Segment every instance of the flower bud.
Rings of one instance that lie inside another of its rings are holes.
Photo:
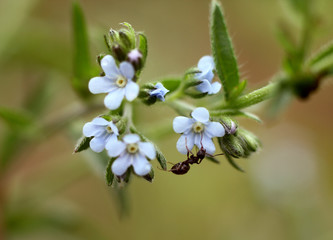
[[[220,118],[220,122],[223,126],[224,127],[226,132],[228,135],[232,135],[235,134],[238,128],[238,124],[229,117],[225,116]]]
[[[120,62],[124,61],[126,58],[126,54],[123,48],[119,45],[114,45],[112,48],[112,52],[114,57]]]
[[[143,57],[141,52],[137,49],[134,49],[130,51],[127,56],[127,60],[132,64],[136,71],[142,68],[142,57]]]
[[[249,155],[249,154],[246,147],[245,146],[244,142],[236,136],[234,135],[226,135],[222,137],[220,137],[218,138],[218,142],[222,151],[230,155],[235,158],[246,157]]]
[[[257,150],[261,145],[261,143],[259,139],[252,133],[244,129],[239,129],[239,131],[237,133],[238,137],[242,138],[244,142],[245,142],[248,149],[252,152],[256,152]]]
[[[235,158],[247,158],[252,152],[256,152],[258,148],[261,144],[259,140],[255,135],[248,131],[244,129],[238,129],[237,133],[226,135],[218,139],[219,144],[222,150],[223,151],[228,154]]]

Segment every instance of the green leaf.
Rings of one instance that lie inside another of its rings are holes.
[[[212,2],[211,15],[210,26],[211,24],[211,46],[217,73],[222,83],[224,90],[226,100],[228,100],[231,92],[239,83],[239,74],[237,62],[233,49],[232,42],[229,36],[221,7],[217,1],[213,0]]]
[[[241,172],[245,172],[242,168],[237,165],[237,164],[229,154],[225,153],[225,156],[230,165],[236,169],[237,170]]]
[[[165,88],[169,90],[171,92],[175,91],[179,87],[181,83],[181,79],[171,78],[169,79],[165,79],[161,81],[161,82]]]
[[[88,149],[90,145],[90,141],[91,141],[93,137],[88,137],[82,136],[79,140],[76,146],[75,145],[74,153],[77,153],[82,151]]]
[[[46,107],[49,102],[52,89],[51,86],[51,81],[40,81],[34,89],[30,93],[25,101],[25,108],[29,110],[33,115],[38,116],[44,111]]]
[[[0,107],[0,118],[2,118],[11,128],[16,129],[23,129],[33,124],[33,120],[32,116],[28,113],[24,111],[20,110],[15,110],[8,108],[4,107]]]
[[[330,42],[330,43],[321,48],[321,49],[310,58],[308,62],[310,66],[317,65],[315,64],[319,64],[323,61],[326,61],[329,57],[331,61],[332,64],[333,62],[333,42]]]
[[[213,157],[206,156],[206,160],[207,159],[212,162],[218,164],[220,164],[220,161]]]
[[[91,77],[91,72],[92,70],[90,62],[90,57],[88,41],[88,37],[85,20],[82,10],[78,2],[74,2],[72,6],[72,17],[73,37],[74,59],[73,58],[74,70],[74,78],[72,79],[72,83],[73,87],[79,95],[79,96],[83,98],[87,98],[91,94],[88,90],[88,83]]]
[[[147,38],[144,33],[139,33],[139,37],[138,35],[139,41],[139,47],[138,47],[140,51],[141,52],[143,57],[142,58],[142,68],[144,67],[148,53],[148,45]]]
[[[117,158],[111,158],[109,161],[105,171],[105,177],[107,185],[110,186],[112,185],[114,177],[114,174],[112,173],[111,166],[114,161]]]
[[[0,171],[6,167],[11,161],[16,154],[19,153],[23,146],[23,142],[21,137],[18,132],[14,131],[8,131],[5,135],[2,140],[2,143],[0,149]]]

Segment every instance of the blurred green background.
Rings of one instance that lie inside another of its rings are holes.
[[[126,190],[128,212],[121,215],[118,191],[108,189],[103,179],[96,172],[94,153],[87,159],[81,154],[72,155],[75,142],[72,132],[94,117],[96,112],[76,120],[70,127],[70,131],[60,130],[51,136],[32,144],[25,142],[19,146],[13,162],[6,173],[2,173],[0,185],[6,201],[0,202],[1,226],[0,231],[6,232],[6,239],[232,239],[313,239],[328,240],[333,239],[333,173],[332,154],[333,113],[332,82],[327,81],[307,102],[294,101],[278,119],[265,119],[265,123],[260,125],[249,120],[240,122],[260,137],[263,143],[263,149],[249,159],[237,161],[246,171],[246,175],[236,171],[222,157],[219,165],[207,161],[193,167],[187,175],[179,176],[156,169],[157,161],[153,162],[155,169],[155,181],[151,184],[135,176]],[[51,100],[46,110],[46,117],[41,120],[51,121],[65,108],[80,101],[71,88],[72,66],[71,0],[0,0],[0,105],[18,109],[24,107],[24,100],[40,82],[46,82]],[[137,31],[144,31],[148,37],[149,49],[147,64],[142,76],[142,81],[150,81],[165,75],[180,75],[210,51],[208,20],[210,0],[120,0],[81,0],[81,4],[86,17],[90,39],[92,62],[97,54],[105,51],[103,35],[111,27],[117,29],[120,23],[125,21],[131,23]],[[280,69],[283,53],[275,37],[277,22],[290,17],[284,0],[226,0],[222,1],[243,77],[249,79],[250,88],[262,86]],[[333,2],[328,0],[316,0],[315,4],[319,26],[314,38],[314,49],[333,39],[333,16],[331,12]],[[171,127],[172,119],[177,115],[160,104],[150,108],[138,106],[140,116],[136,119],[138,127],[149,136],[153,125],[169,121]],[[184,161],[184,156],[176,151],[175,145],[178,135],[172,133],[156,141],[170,162]],[[1,121],[0,136],[6,135],[6,126]],[[257,107],[252,109],[264,116]]]

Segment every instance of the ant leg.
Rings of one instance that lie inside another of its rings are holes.
[[[224,153],[220,153],[220,154],[213,155],[206,153],[206,155],[210,156],[208,157],[213,157],[217,156],[224,155]]]
[[[189,158],[189,154],[190,152],[193,156],[193,152],[192,154],[191,149],[190,151],[187,145],[187,137],[185,137],[185,146],[187,150],[187,159]]]

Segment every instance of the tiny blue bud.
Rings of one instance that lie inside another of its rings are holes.
[[[165,100],[164,96],[170,91],[164,87],[162,83],[158,83],[155,85],[155,89],[150,91],[150,93],[149,93],[151,97],[155,97],[162,101],[166,101]]]

